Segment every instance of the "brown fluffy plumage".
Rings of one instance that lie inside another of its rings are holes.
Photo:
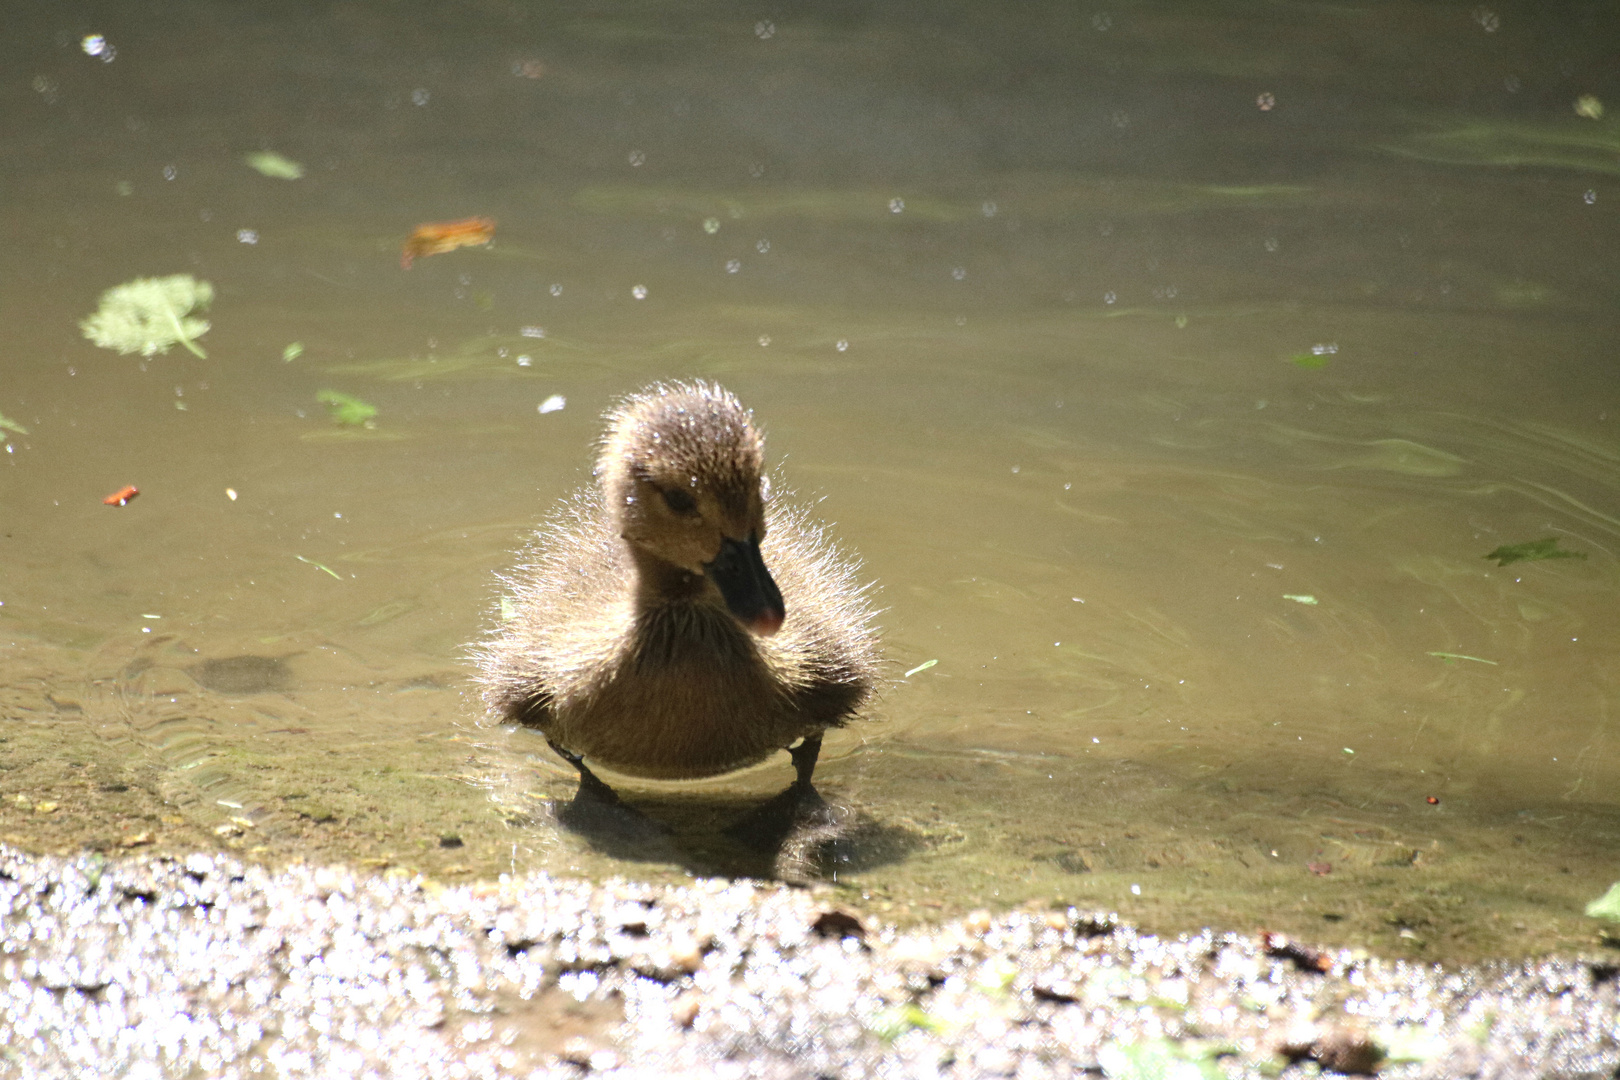
[[[853,560],[840,552],[802,510],[765,497],[762,438],[738,400],[717,385],[664,383],[627,398],[609,414],[595,473],[598,487],[579,491],[536,535],[519,570],[505,581],[513,607],[507,620],[475,651],[484,701],[494,714],[541,730],[559,747],[622,773],[666,780],[709,776],[752,765],[777,750],[846,722],[871,693],[879,662],[871,612]],[[781,595],[786,619],[751,634],[706,572],[725,542],[746,542],[752,534]]]

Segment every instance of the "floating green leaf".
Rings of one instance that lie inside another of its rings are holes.
[[[301,555],[295,555],[295,558],[304,563],[311,565],[337,579],[341,581],[342,579],[340,575],[324,564],[307,558]]]
[[[295,341],[286,346],[282,353],[282,359],[286,362],[290,362],[296,359],[304,353],[304,345],[300,342]]]
[[[374,419],[378,411],[376,407],[357,398],[333,390],[325,389],[317,393],[317,400],[326,404],[332,417],[337,423],[347,426],[374,426]]]
[[[27,435],[29,432],[27,428],[3,415],[5,414],[0,414],[0,430],[8,430],[21,435]]]
[[[1497,560],[1498,566],[1505,566],[1515,562],[1573,558],[1586,559],[1587,553],[1558,549],[1558,538],[1552,537],[1518,544],[1501,546],[1482,557]]]
[[[246,164],[267,177],[291,180],[300,179],[304,174],[304,169],[302,165],[277,153],[267,151],[245,154],[243,159]]]
[[[1283,598],[1302,604],[1310,606],[1317,606],[1319,602],[1316,597],[1311,595],[1297,594],[1283,594]]]
[[[903,678],[909,678],[910,676],[932,668],[937,665],[938,659],[930,659],[909,670],[904,674]]]
[[[1616,882],[1604,895],[1588,904],[1585,909],[1585,915],[1620,922],[1620,882]]]
[[[177,342],[200,358],[207,356],[194,341],[210,328],[209,322],[190,314],[195,311],[206,311],[213,298],[213,288],[210,283],[182,274],[159,278],[137,279],[107,290],[102,294],[98,310],[79,324],[84,335],[101,348],[115,349],[122,354],[138,352],[145,356],[166,351]]]

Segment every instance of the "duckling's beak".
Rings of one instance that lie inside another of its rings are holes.
[[[721,549],[711,562],[704,564],[705,573],[719,589],[731,614],[750,631],[762,637],[771,636],[779,630],[785,617],[783,599],[763,560],[757,537],[751,537],[745,541],[727,537],[722,539]]]

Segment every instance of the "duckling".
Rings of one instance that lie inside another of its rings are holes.
[[[609,413],[594,472],[597,486],[578,491],[535,537],[518,572],[505,581],[514,606],[496,634],[475,650],[483,699],[492,714],[539,730],[580,775],[581,793],[618,801],[586,764],[587,760],[629,776],[673,780],[715,776],[755,764],[787,748],[797,773],[789,792],[819,804],[811,780],[825,730],[845,724],[870,697],[877,677],[879,649],[865,586],[857,583],[857,566],[802,509],[771,497],[762,436],[736,397],[716,384],[699,382],[658,384],[626,398]]]

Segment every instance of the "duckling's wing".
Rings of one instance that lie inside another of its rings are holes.
[[[623,644],[630,625],[628,557],[604,514],[600,493],[585,488],[571,496],[535,533],[512,572],[501,577],[507,615],[473,651],[483,698],[490,711],[512,720],[545,728],[556,703],[572,698],[605,677]]]
[[[787,617],[780,632],[760,643],[767,661],[784,684],[808,698],[806,705],[812,712],[833,712],[820,723],[840,724],[866,700],[877,681],[881,652],[873,623],[876,613],[870,599],[871,585],[860,582],[858,558],[838,545],[805,509],[778,495],[772,498],[767,511],[767,532],[761,552],[783,595]]]

